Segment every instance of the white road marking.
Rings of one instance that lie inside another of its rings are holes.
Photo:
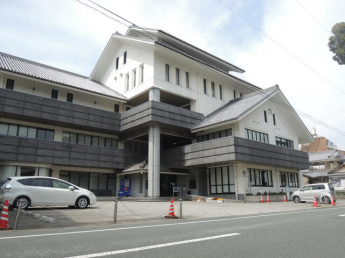
[[[76,234],[91,233],[111,231],[125,230],[138,229],[147,228],[162,227],[175,226],[191,224],[206,223],[224,221],[247,219],[263,217],[276,216],[294,214],[310,212],[316,212],[327,211],[331,210],[344,209],[345,207],[337,207],[339,208],[317,209],[302,211],[290,212],[270,214],[256,215],[252,216],[240,217],[230,218],[218,219],[199,221],[193,221],[177,223],[163,224],[148,225],[144,226],[140,226],[121,228],[102,229],[96,230],[80,231],[56,233],[45,234],[33,235],[13,236],[11,237],[0,237],[0,240],[13,239],[28,238],[35,237],[56,236],[63,235]]]
[[[341,215],[338,216],[342,217],[345,217],[345,214]]]
[[[232,234],[227,234],[221,235],[202,238],[187,240],[181,241],[162,244],[153,245],[135,248],[121,250],[98,253],[97,253],[86,255],[77,256],[69,257],[67,258],[88,258],[99,257],[118,254],[133,252],[141,251],[151,249],[163,248],[164,247],[179,245],[204,241],[227,237],[240,235],[240,233],[230,233]]]

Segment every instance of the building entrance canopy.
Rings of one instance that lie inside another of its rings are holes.
[[[118,175],[123,175],[139,173],[148,173],[148,166],[149,168],[148,160],[146,157],[144,160],[140,160],[140,161],[129,166],[121,172],[118,173]],[[174,168],[169,169],[165,164],[161,162],[160,165],[160,174],[166,174],[183,175],[187,175],[189,174],[189,170],[185,169],[172,169]]]

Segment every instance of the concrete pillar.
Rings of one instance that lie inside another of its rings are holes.
[[[42,168],[37,168],[38,172],[38,175],[41,176],[49,177],[49,175],[50,169],[48,168],[44,168],[40,167]]]
[[[156,88],[151,88],[149,91],[149,101],[153,101],[151,100],[155,101],[160,102],[160,90]]]
[[[52,177],[57,178],[59,178],[60,172],[60,167],[53,167]]]
[[[61,127],[55,127],[54,141],[61,142],[62,142],[63,134],[63,128]]]
[[[122,176],[118,174],[117,173],[116,182],[116,191],[115,196],[118,196],[118,192],[120,191],[121,184],[121,180]]]
[[[5,181],[7,177],[12,177],[16,176],[16,168],[18,167],[14,166],[4,165],[6,166],[0,166],[0,181]]]
[[[158,125],[150,125],[149,130],[149,140],[148,163],[148,196],[151,197],[159,197],[160,195],[160,126]]]

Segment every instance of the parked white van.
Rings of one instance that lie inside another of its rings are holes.
[[[319,197],[322,202],[326,204],[330,203],[331,201],[331,196],[332,194],[335,202],[337,198],[336,193],[336,192],[333,185],[329,183],[320,183],[316,184],[311,184],[303,186],[302,188],[292,194],[292,200],[296,203],[309,201],[313,201],[314,200],[314,196]]]
[[[20,202],[23,209],[26,209],[31,206],[65,206],[76,207],[82,209],[87,208],[88,206],[96,203],[96,196],[89,190],[81,188],[63,180],[50,177],[33,176],[29,177],[10,177],[2,184],[0,192],[0,203],[4,203],[5,199],[9,200],[9,204],[17,208]]]

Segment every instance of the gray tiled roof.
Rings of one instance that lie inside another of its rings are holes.
[[[273,94],[279,90],[278,85],[272,87],[249,94],[245,95],[241,98],[238,98],[231,101],[213,112],[204,118],[204,120],[193,128],[192,130],[200,129],[201,128],[210,126],[229,121],[237,119],[265,100],[269,98]]]
[[[126,100],[126,97],[121,94],[102,84],[89,80],[87,77],[69,72],[45,65],[3,53],[0,52],[0,70],[11,72],[26,76],[43,80],[67,86],[91,92],[112,97],[123,100]]]
[[[336,150],[328,150],[326,151],[309,153],[309,161],[312,162],[322,161],[329,160],[337,160],[344,159],[344,157]]]
[[[306,171],[302,171],[303,176],[311,178],[323,177],[328,176],[328,172],[331,170],[327,169],[323,169],[321,170],[316,170],[312,171],[310,170]]]

